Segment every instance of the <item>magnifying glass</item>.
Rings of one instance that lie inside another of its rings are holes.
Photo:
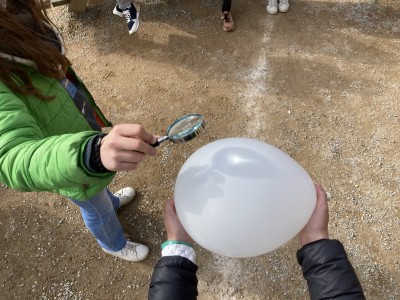
[[[156,147],[166,140],[168,140],[174,143],[185,143],[191,140],[197,136],[202,130],[205,126],[205,121],[202,115],[198,114],[188,114],[176,120],[168,127],[166,131],[166,135],[162,137],[157,139],[156,143],[155,143],[150,146]]]

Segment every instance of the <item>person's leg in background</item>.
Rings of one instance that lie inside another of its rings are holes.
[[[224,31],[229,32],[233,31],[235,27],[234,28],[234,23],[231,12],[231,4],[232,0],[223,0],[222,4],[221,13],[222,13],[221,16]]]
[[[114,14],[117,15],[121,17],[125,17],[126,19],[129,33],[131,34],[137,31],[139,27],[139,6],[133,3],[132,0],[117,0],[117,3],[113,11]]]
[[[85,201],[76,200],[69,198],[70,201],[79,206],[85,225],[96,238],[98,243],[103,250],[107,253],[123,259],[136,262],[145,259],[150,251],[146,246],[126,240],[122,227],[116,214],[116,209],[120,208],[120,199],[111,193],[108,189],[104,189],[97,195]]]

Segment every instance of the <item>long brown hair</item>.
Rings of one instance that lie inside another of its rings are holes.
[[[69,60],[57,48],[54,43],[54,38],[49,33],[48,28],[55,27],[48,16],[41,0],[7,0],[6,8],[0,8],[0,52],[10,55],[30,60],[34,62],[39,72],[44,75],[51,78],[60,79],[67,69],[71,64]],[[44,96],[38,89],[34,87],[28,73],[27,69],[20,64],[14,62],[0,57],[0,81],[4,82],[8,87],[16,93],[24,95],[33,95],[43,100],[49,100],[53,98]]]

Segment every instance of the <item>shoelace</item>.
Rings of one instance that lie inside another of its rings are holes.
[[[230,19],[228,14],[226,13],[224,13],[223,21],[224,20],[226,22],[230,22]]]
[[[281,4],[288,5],[288,0],[279,0],[280,5]]]
[[[277,0],[269,0],[268,2],[268,6],[277,6],[278,3]]]
[[[134,252],[136,257],[139,257],[137,256],[137,252],[136,250],[137,246],[135,244],[131,243],[127,243],[125,247],[120,251],[125,255],[129,252],[130,252],[130,250]]]
[[[129,10],[124,10],[124,12],[123,12],[126,19],[128,23],[132,20],[131,15]]]

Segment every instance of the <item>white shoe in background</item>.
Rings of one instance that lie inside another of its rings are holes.
[[[279,12],[287,12],[289,9],[289,1],[287,0],[279,0],[279,4],[278,6]]]
[[[135,196],[136,192],[135,192],[134,188],[130,187],[126,187],[114,193],[114,196],[118,197],[120,201],[120,207],[124,206],[131,202]]]
[[[277,14],[278,10],[278,0],[268,0],[268,5],[267,3],[266,9],[269,14]]]

